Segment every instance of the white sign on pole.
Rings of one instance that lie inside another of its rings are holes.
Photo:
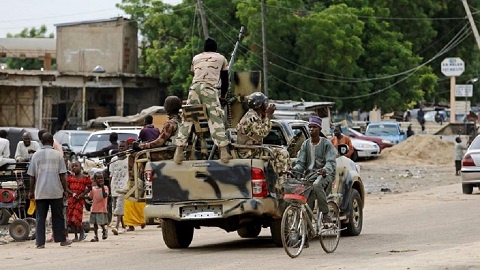
[[[473,85],[456,85],[455,88],[455,96],[458,97],[472,97],[473,93]]]
[[[452,77],[460,76],[464,71],[465,69],[465,64],[463,60],[458,57],[453,57],[455,58],[448,58],[444,59],[441,63],[441,71],[445,76]]]
[[[455,108],[456,114],[467,114],[469,113],[471,108],[470,101],[456,101],[455,104]]]

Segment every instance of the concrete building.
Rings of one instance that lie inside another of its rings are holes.
[[[150,106],[159,105],[165,96],[165,85],[161,85],[157,77],[141,75],[137,74],[138,43],[137,38],[137,27],[135,23],[124,18],[120,17],[104,20],[61,24],[57,25],[57,34],[55,54],[49,48],[49,57],[56,58],[57,70],[53,71],[45,69],[41,71],[0,69],[0,126],[9,126],[46,128],[53,132],[59,129],[83,127],[87,120],[101,116],[116,115],[120,116],[137,113]],[[9,47],[5,39],[0,39],[0,48],[5,48],[5,51],[13,51],[20,48]],[[38,49],[35,55],[33,46],[29,50],[35,57],[46,54]]]

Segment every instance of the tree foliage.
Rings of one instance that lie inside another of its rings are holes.
[[[386,111],[405,109],[415,103],[447,101],[449,97],[448,80],[440,71],[440,62],[447,57],[460,57],[466,62],[466,73],[458,78],[459,83],[464,83],[471,78],[480,77],[480,51],[471,33],[463,6],[459,0],[425,0],[421,1],[391,0],[266,0],[266,25],[269,96],[274,99],[300,99],[318,101],[334,101],[338,109],[346,111],[357,109],[368,110],[376,106]],[[168,85],[170,93],[185,97],[192,75],[190,69],[191,58],[202,50],[203,36],[201,23],[195,0],[184,0],[180,4],[173,6],[155,0],[123,0],[119,7],[138,22],[142,38],[142,50],[141,69],[146,74],[157,75]],[[262,70],[262,22],[260,0],[203,0],[210,35],[219,42],[219,52],[229,57],[235,43],[241,24],[246,27],[246,36],[241,42],[233,71],[252,70]],[[470,6],[480,8],[480,0],[469,0]],[[475,93],[474,102],[480,100],[480,95]],[[477,19],[480,15],[474,12]]]

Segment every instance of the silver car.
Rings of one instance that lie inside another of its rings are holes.
[[[480,135],[478,135],[473,141],[470,145],[462,160],[461,172],[462,184],[462,189],[464,194],[472,194],[474,187],[480,187]]]
[[[380,156],[381,150],[378,144],[377,144],[373,142],[354,138],[350,138],[354,147],[354,152],[351,157],[351,158],[354,162],[360,158],[374,158]]]

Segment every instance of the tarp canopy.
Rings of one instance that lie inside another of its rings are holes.
[[[89,120],[87,123],[87,128],[93,128],[100,127],[105,128],[109,126],[121,125],[124,126],[143,126],[143,123],[146,116],[159,113],[167,114],[163,106],[152,106],[141,111],[141,112],[134,115],[126,116],[115,116],[99,117],[95,119]]]

